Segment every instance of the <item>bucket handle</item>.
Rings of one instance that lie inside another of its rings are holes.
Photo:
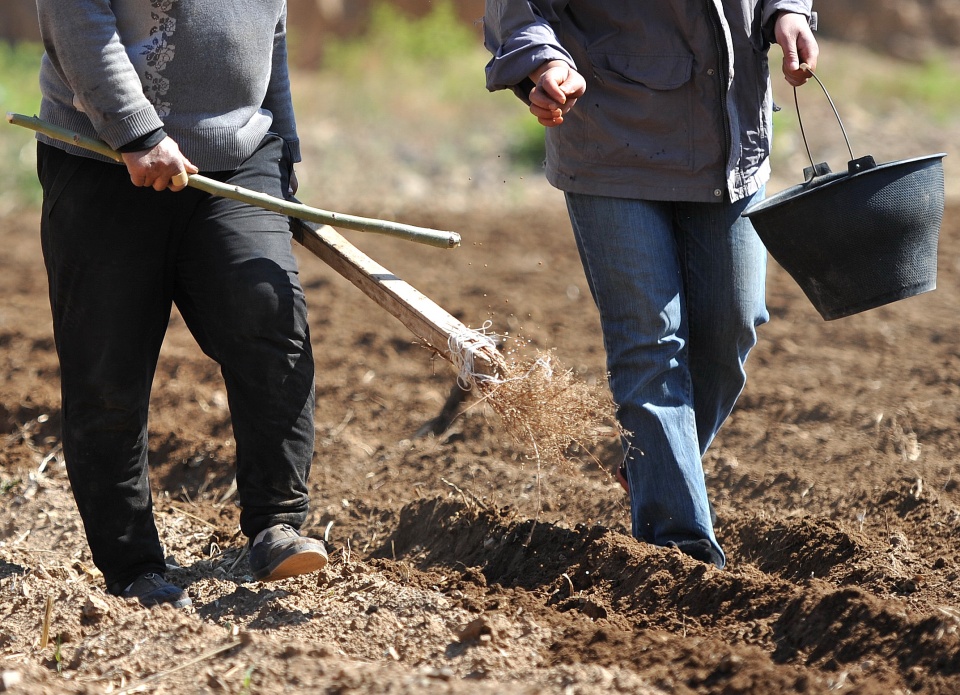
[[[801,63],[800,67],[811,75],[816,81],[824,93],[837,120],[847,148],[850,158],[848,165],[849,173],[853,174],[862,170],[872,168],[876,166],[872,156],[866,156],[859,160],[854,156],[849,139],[838,111],[830,95],[825,86],[807,63]],[[794,99],[799,125],[807,154],[811,166],[803,171],[808,182],[812,181],[815,177],[831,173],[827,163],[815,164],[811,152],[805,132],[799,106],[796,87],[793,87]]]

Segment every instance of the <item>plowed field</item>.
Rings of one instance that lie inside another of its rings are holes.
[[[106,594],[87,551],[59,451],[59,382],[34,210],[0,218],[0,689],[28,693],[750,693],[959,693],[960,680],[960,208],[947,207],[940,244],[936,291],[833,322],[823,322],[788,274],[771,262],[767,296],[772,317],[750,359],[747,391],[703,462],[729,564],[722,572],[675,552],[638,543],[629,536],[628,500],[611,475],[619,446],[613,435],[561,464],[539,462],[527,446],[509,435],[489,405],[468,396],[444,431],[429,431],[455,384],[455,371],[387,313],[314,256],[300,248],[302,280],[308,294],[318,375],[317,436],[308,534],[329,539],[331,562],[322,573],[266,585],[252,581],[239,535],[231,464],[234,446],[218,367],[198,351],[178,315],[172,318],[153,393],[150,448],[157,522],[169,555],[170,577],[188,588],[194,608],[146,610]],[[585,382],[604,384],[604,363],[598,324],[558,193],[544,190],[519,202],[488,196],[451,207],[423,205],[399,210],[404,222],[460,231],[463,248],[445,252],[396,240],[346,233],[357,246],[473,328],[486,322],[532,349],[553,350],[557,360]],[[42,649],[42,624],[50,605],[49,635]]]

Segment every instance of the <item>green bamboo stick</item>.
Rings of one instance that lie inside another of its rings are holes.
[[[244,188],[227,184],[198,174],[189,175],[187,185],[215,195],[241,201],[252,205],[307,221],[359,231],[383,234],[440,248],[453,248],[460,245],[460,235],[452,232],[420,227],[383,220],[361,217],[323,210],[298,203],[291,202]],[[7,112],[6,117],[9,123],[30,129],[50,137],[99,154],[122,163],[122,156],[103,142],[59,127],[37,118]]]

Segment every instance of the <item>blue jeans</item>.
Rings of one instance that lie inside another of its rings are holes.
[[[726,562],[714,533],[701,459],[733,407],[746,382],[744,363],[756,340],[756,327],[768,321],[765,300],[766,251],[748,220],[740,216],[751,200],[728,203],[662,202],[567,194],[567,205],[589,286],[599,310],[612,392],[625,435],[624,450],[631,503],[633,536],[658,546],[706,539]]]

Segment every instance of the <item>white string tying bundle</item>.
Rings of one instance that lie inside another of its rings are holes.
[[[527,378],[537,369],[543,369],[545,379],[550,380],[553,375],[553,368],[549,354],[539,356],[530,366],[524,374],[510,377],[500,374],[492,374],[477,372],[475,368],[476,354],[479,348],[496,352],[498,343],[503,341],[504,337],[490,331],[492,323],[489,319],[478,329],[465,328],[465,330],[451,334],[448,340],[448,350],[453,366],[457,369],[459,385],[466,391],[481,383],[488,385],[501,385],[511,381],[517,381]]]
[[[477,372],[475,365],[476,354],[479,349],[485,349],[497,354],[497,340],[501,337],[490,331],[493,322],[488,320],[478,329],[470,329],[465,327],[464,330],[451,333],[448,340],[448,350],[450,359],[458,374],[457,379],[459,386],[465,390],[470,390],[480,382],[491,383],[502,383],[502,379],[498,376]]]

